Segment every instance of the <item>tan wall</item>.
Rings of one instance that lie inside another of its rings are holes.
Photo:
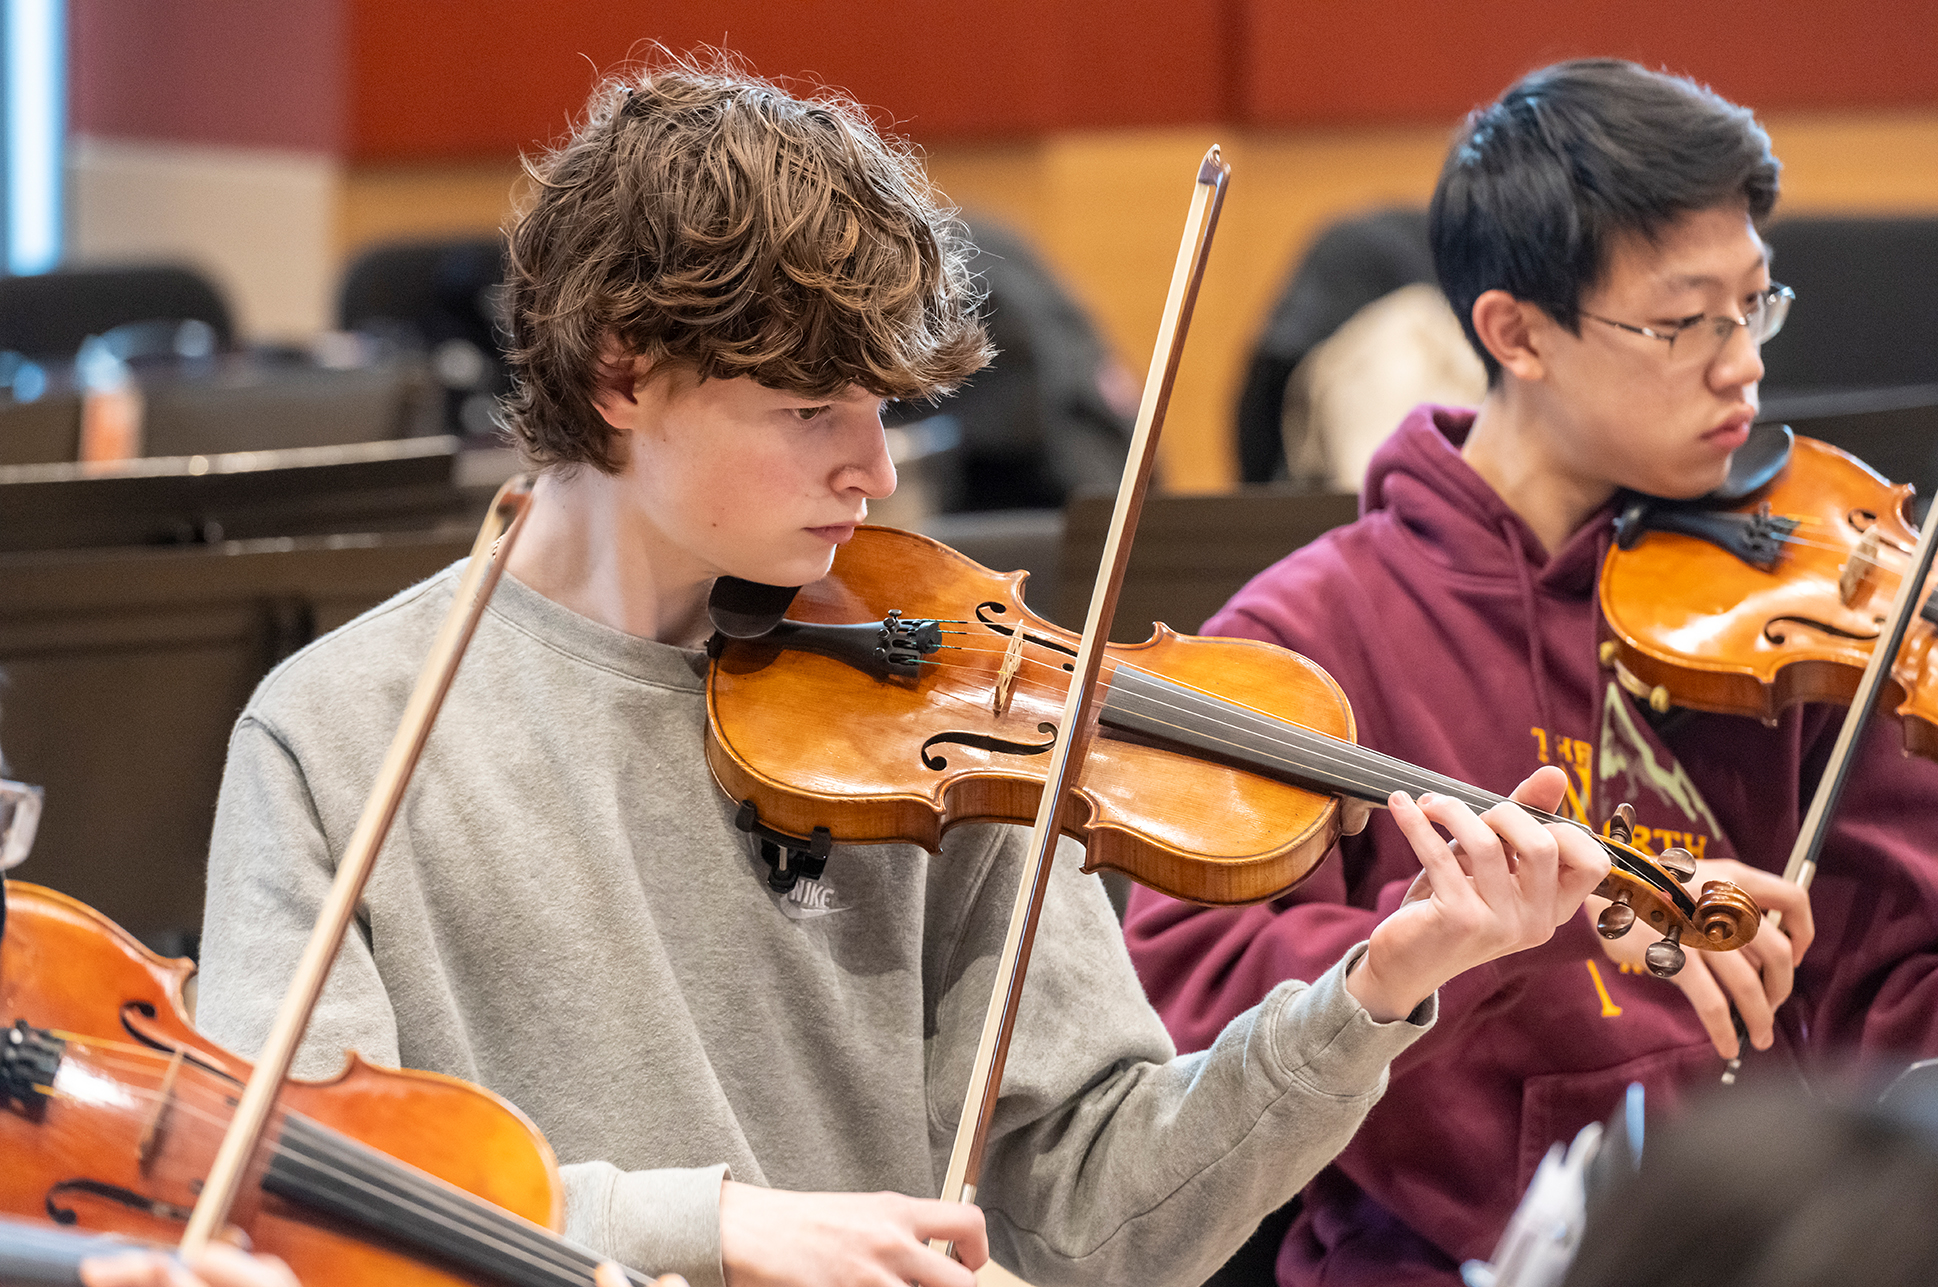
[[[1174,491],[1220,491],[1236,479],[1231,416],[1254,334],[1299,254],[1331,220],[1388,203],[1425,204],[1446,146],[1447,129],[1385,128],[1334,132],[1243,132],[1205,129],[1065,134],[1011,146],[938,148],[928,158],[937,184],[965,209],[1002,218],[1031,234],[1136,372],[1147,364],[1192,178],[1206,145],[1219,142],[1235,171],[1164,440],[1165,483]],[[1775,117],[1767,121],[1785,168],[1786,212],[1938,213],[1938,112]],[[485,230],[500,226],[508,213],[515,166],[352,168],[338,200],[337,245],[342,256],[384,238]]]

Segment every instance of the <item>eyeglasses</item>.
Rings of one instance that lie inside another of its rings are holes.
[[[1582,316],[1616,328],[1667,343],[1669,362],[1679,366],[1710,363],[1720,354],[1738,328],[1745,328],[1753,345],[1761,345],[1781,330],[1795,296],[1791,288],[1775,283],[1753,298],[1743,316],[1717,315],[1700,315],[1681,321],[1671,328],[1655,328],[1633,325],[1583,311]]]
[[[42,787],[0,779],[0,871],[8,870],[25,860],[32,847],[41,812]]]

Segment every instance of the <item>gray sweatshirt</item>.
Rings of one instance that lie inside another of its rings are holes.
[[[505,577],[453,686],[307,1036],[298,1071],[324,1076],[353,1048],[374,1061],[450,1073],[499,1092],[534,1119],[562,1161],[569,1237],[643,1270],[681,1272],[698,1287],[721,1283],[718,1206],[721,1178],[799,1190],[939,1192],[1026,845],[1019,827],[960,826],[935,856],[909,846],[836,847],[823,879],[779,896],[704,762],[704,656],[607,629]],[[1050,886],[979,1192],[996,1258],[1035,1283],[1197,1284],[1341,1148],[1385,1086],[1385,1066],[1432,1021],[1431,1000],[1405,1022],[1376,1024],[1342,987],[1343,963],[1311,985],[1283,983],[1203,1053],[1179,1059],[1141,991],[1102,889],[1067,843]],[[459,565],[407,591],[294,656],[263,681],[235,728],[213,836],[197,1022],[215,1039],[245,1054],[258,1050],[456,583]]]

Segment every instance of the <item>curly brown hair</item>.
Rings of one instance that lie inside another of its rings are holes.
[[[855,385],[883,398],[927,397],[947,392],[988,361],[992,353],[976,314],[979,296],[966,266],[974,250],[953,210],[941,204],[907,143],[880,135],[854,101],[826,91],[802,99],[722,58],[711,65],[674,59],[601,83],[569,140],[537,161],[526,160],[533,195],[511,227],[506,306],[515,387],[502,408],[515,442],[532,465],[588,464],[611,474],[623,465],[618,438],[592,401],[611,347],[711,379],[750,376],[765,385],[820,399]]]

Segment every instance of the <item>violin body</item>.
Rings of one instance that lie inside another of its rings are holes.
[[[761,824],[798,837],[824,826],[835,843],[909,842],[934,851],[949,826],[976,821],[1030,822],[1041,799],[1043,761],[1057,736],[1077,638],[1028,611],[1020,597],[1026,573],[996,574],[927,537],[864,526],[838,552],[829,576],[800,590],[789,619],[836,624],[879,620],[889,613],[942,620],[946,644],[918,674],[859,679],[852,663],[760,639],[730,641],[711,667],[708,689],[710,767],[731,799],[753,802]],[[1088,754],[1060,826],[1086,846],[1086,870],[1112,868],[1172,896],[1213,904],[1251,903],[1282,894],[1311,874],[1341,829],[1338,799],[1209,759],[1097,729],[1078,730]],[[1338,738],[1353,738],[1351,709],[1334,681],[1314,663],[1284,650],[1253,642],[1183,637],[1160,625],[1144,644],[1108,646],[1104,684],[1124,665],[1211,693],[1241,694],[1250,708],[1298,712],[1300,723]],[[993,699],[1008,644],[1018,629],[1030,640],[1005,704]]]
[[[717,781],[742,807],[742,825],[767,828],[793,846],[822,829],[829,843],[913,842],[934,852],[948,827],[970,821],[1029,822],[1038,810],[1047,755],[1057,738],[1077,646],[1073,635],[1029,613],[1019,596],[1026,573],[996,574],[927,537],[865,526],[838,552],[828,577],[799,591],[786,620],[768,634],[719,643],[709,674],[707,755]],[[1078,730],[1082,768],[1058,825],[1086,846],[1085,870],[1113,869],[1168,896],[1220,906],[1279,896],[1308,877],[1338,838],[1342,795],[1383,804],[1392,789],[1449,791],[1482,811],[1501,800],[1355,745],[1351,708],[1333,679],[1306,657],[1258,641],[1184,637],[1160,625],[1144,644],[1107,646],[1091,726]],[[1597,835],[1614,864],[1598,892],[1623,904],[1610,937],[1638,923],[1709,950],[1730,950],[1753,938],[1760,913],[1751,899],[1726,882],[1711,882],[1692,900],[1658,862],[1617,836]],[[877,665],[850,641],[879,636],[886,653],[896,620],[922,619],[932,651],[905,666]]]
[[[0,1212],[165,1246],[177,1242],[250,1067],[194,1031],[182,1002],[182,986],[194,967],[159,957],[85,904],[38,886],[8,881],[4,939],[0,939],[0,1021],[46,1031],[62,1042],[50,1092],[19,1071],[17,1035],[0,1089]],[[289,1081],[279,1097],[285,1115],[267,1134],[230,1219],[252,1249],[284,1258],[307,1287],[330,1283],[456,1284],[499,1280],[497,1274],[464,1273],[308,1199],[285,1196],[311,1182],[291,1170],[290,1138],[299,1133],[318,1146],[323,1182],[348,1175],[343,1158],[363,1159],[369,1180],[452,1200],[452,1210],[477,1211],[470,1194],[511,1214],[491,1213],[499,1225],[522,1217],[537,1238],[561,1227],[563,1195],[549,1146],[527,1118],[491,1092],[439,1074],[378,1068],[353,1055],[344,1071],[328,1081]]]
[[[1608,637],[1602,652],[1628,690],[1662,708],[1672,705],[1774,721],[1788,706],[1808,701],[1850,702],[1897,591],[1895,568],[1908,561],[1919,534],[1910,520],[1911,486],[1892,485],[1849,454],[1816,440],[1797,438],[1785,469],[1739,506],[1745,513],[1767,504],[1773,515],[1802,520],[1768,572],[1708,541],[1671,532],[1648,531],[1630,549],[1610,548],[1600,579],[1600,606]],[[1938,759],[1938,626],[1915,615],[1938,582],[1936,576],[1913,606],[1914,619],[1891,672],[1908,752]]]

